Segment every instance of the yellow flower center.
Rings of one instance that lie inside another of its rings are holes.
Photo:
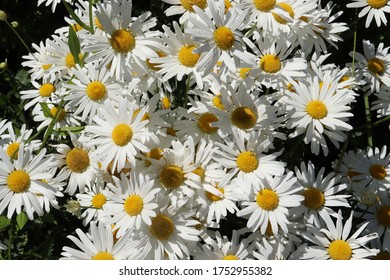
[[[175,138],[176,134],[176,130],[172,127],[168,127],[166,130],[167,135],[174,136]]]
[[[214,32],[214,40],[216,44],[220,49],[225,50],[225,51],[230,49],[233,46],[235,39],[233,32],[228,27],[224,26],[217,28]]]
[[[200,55],[200,54],[193,53],[193,51],[196,47],[192,45],[185,45],[179,50],[178,55],[178,59],[181,64],[187,67],[194,67],[197,63],[199,59]]]
[[[376,217],[378,222],[385,227],[390,227],[390,205],[386,205],[382,206],[377,210]]]
[[[183,170],[179,167],[175,165],[168,165],[163,168],[160,174],[160,179],[163,186],[169,189],[174,189],[180,186],[184,181],[184,175]]]
[[[102,82],[98,81],[93,81],[89,83],[86,89],[86,93],[89,98],[94,101],[96,101],[100,100],[105,97],[106,93],[107,92],[106,87]]]
[[[315,188],[311,187],[306,189],[305,189],[303,193],[304,198],[304,202],[303,202],[306,207],[313,210],[316,210],[320,208],[324,205],[325,201],[325,197],[323,193],[319,190]]]
[[[221,197],[210,192],[207,191],[205,192],[206,196],[209,200],[214,202],[219,201],[223,199],[223,197]],[[216,188],[223,194],[224,194],[224,188]]]
[[[31,182],[30,177],[28,173],[22,170],[14,170],[14,171],[10,173],[7,179],[8,188],[15,193],[20,193],[25,192],[29,189]]]
[[[154,71],[157,71],[161,69],[160,64],[158,63],[151,63],[149,58],[148,60],[147,58],[146,63],[149,68],[150,69]],[[168,55],[162,51],[158,51],[156,52],[161,59],[161,57],[165,57]]]
[[[92,257],[92,260],[115,260],[114,256],[111,254],[107,252],[100,252],[98,253]]]
[[[59,122],[63,121],[66,115],[66,113],[64,109],[60,109],[59,113],[57,107],[52,107],[50,110],[50,112],[53,118],[55,118],[57,114],[59,115],[57,121],[58,122]]]
[[[51,68],[52,64],[43,64],[42,67],[43,70],[47,70]]]
[[[367,63],[367,67],[370,72],[377,75],[379,74],[380,75],[384,74],[385,70],[385,66],[384,61],[378,58],[371,58]]]
[[[328,248],[328,253],[331,259],[336,260],[350,260],[352,256],[352,249],[348,242],[341,240],[335,240],[330,243],[330,244]]]
[[[386,169],[382,165],[378,164],[372,164],[369,169],[370,175],[374,178],[379,180],[383,180],[387,175]]]
[[[169,98],[167,97],[163,97],[161,100],[163,110],[164,109],[169,109],[171,107],[171,103]]]
[[[158,148],[153,148],[150,152],[146,153],[146,157],[158,160],[162,158],[163,157],[162,152],[163,154],[163,150],[162,149],[157,147]],[[146,166],[150,166],[152,164],[149,160],[145,160],[145,162]]]
[[[205,177],[205,171],[203,167],[202,166],[198,166],[197,168],[192,171],[192,173],[193,173],[199,176],[201,179],[203,181]]]
[[[87,170],[90,164],[90,159],[88,153],[84,150],[79,148],[75,148],[73,149],[67,153],[66,158],[66,164],[69,169],[73,172],[78,173],[82,173]]]
[[[229,254],[225,256],[221,259],[224,260],[239,260],[239,258],[232,254]]]
[[[7,147],[6,152],[9,157],[13,159],[18,159],[18,152],[20,145],[19,143],[15,142],[13,143],[12,143]]]
[[[262,57],[260,61],[260,66],[262,70],[268,73],[272,73],[270,74],[276,73],[281,70],[282,66],[281,61],[277,55],[271,54],[267,54]]]
[[[186,10],[190,12],[194,12],[193,6],[195,5],[199,7],[200,9],[204,10],[207,6],[207,0],[180,0],[181,6]]]
[[[98,29],[103,30],[103,26],[102,25],[97,17],[95,17],[94,20],[95,24]]]
[[[207,134],[211,134],[216,132],[218,129],[218,127],[213,127],[212,128],[211,123],[218,121],[218,117],[215,115],[211,113],[205,113],[201,115],[200,115],[197,123],[200,130]]]
[[[281,2],[283,3],[278,3],[277,6],[278,6],[287,12],[291,18],[294,18],[294,13],[293,9],[289,4],[285,3]],[[272,14],[276,21],[280,23],[281,24],[286,24],[287,22],[284,18],[279,15],[275,13],[272,13]]]
[[[225,110],[225,107],[221,99],[221,95],[217,95],[213,97],[212,102],[214,106],[215,107],[221,110]]]
[[[274,8],[276,3],[276,0],[253,0],[253,3],[256,9],[263,12],[268,12]]]
[[[52,93],[54,93],[56,90],[55,86],[53,84],[49,83],[44,83],[46,84],[41,85],[39,89],[39,92],[40,96],[45,97],[50,97]]]
[[[248,173],[252,172],[258,168],[259,164],[259,162],[256,156],[253,152],[247,151],[243,151],[245,152],[241,152],[237,157],[236,162],[238,168],[242,171],[246,173]]]
[[[388,1],[389,0],[367,0],[367,4],[373,8],[376,9],[380,9],[387,5]]]
[[[326,105],[321,101],[319,100],[311,100],[313,101],[309,101],[306,106],[306,112],[314,119],[322,119],[326,117],[328,112],[327,109]]]
[[[106,202],[106,196],[101,193],[99,193],[95,195],[92,199],[92,205],[94,208],[101,209]]]
[[[150,120],[150,116],[148,112],[145,112],[141,119],[141,121]],[[142,109],[137,109],[133,112],[132,119],[135,119],[141,110]]]
[[[133,136],[133,131],[129,125],[125,124],[117,124],[119,125],[115,126],[112,132],[112,139],[114,143],[118,146],[122,147],[127,145],[131,140]]]
[[[254,127],[257,121],[257,117],[255,113],[251,108],[247,107],[238,107],[232,112],[231,116],[232,124],[241,129],[249,129]]]
[[[228,0],[224,0],[225,4],[225,15],[232,6],[231,2]]]
[[[135,38],[131,32],[127,30],[121,29],[117,29],[119,30],[114,31],[111,36],[110,43],[112,47],[116,52],[121,53],[127,53],[131,51],[135,48],[136,42]]]
[[[68,68],[72,68],[75,67],[76,63],[74,57],[71,53],[68,53],[65,58],[65,64]],[[77,56],[79,56],[79,60],[83,59],[82,58],[82,54],[81,53]]]
[[[361,173],[351,170],[349,170],[347,174],[351,182],[352,181],[356,181],[354,182],[359,181],[353,178],[362,174]]]
[[[278,207],[279,202],[279,198],[276,192],[272,190],[268,189],[262,189],[264,190],[260,190],[256,196],[256,201],[259,207],[267,211],[272,211]]]
[[[251,69],[252,68],[242,68],[239,70],[239,74],[240,78],[244,80],[246,78],[247,78]]]
[[[125,211],[128,215],[132,216],[136,216],[140,214],[142,212],[143,208],[144,205],[143,200],[139,195],[131,195],[125,200],[124,207]]]
[[[174,231],[175,227],[174,223],[171,218],[163,214],[158,214],[156,217],[152,218],[152,223],[150,227],[150,231],[152,235],[156,238],[160,240],[168,240]]]

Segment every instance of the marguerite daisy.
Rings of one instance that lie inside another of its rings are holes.
[[[349,8],[363,8],[358,15],[359,18],[363,17],[367,15],[365,26],[367,28],[369,27],[374,17],[378,27],[380,27],[382,22],[385,26],[387,25],[387,21],[385,13],[390,13],[390,2],[387,0],[352,0],[355,1],[352,3],[348,3],[347,6]]]

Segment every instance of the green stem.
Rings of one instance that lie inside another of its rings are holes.
[[[367,129],[367,137],[368,145],[372,147],[373,147],[373,142],[372,131],[371,114],[369,98],[370,97],[366,96],[364,98],[365,110]]]
[[[358,12],[356,8],[355,11],[355,16],[354,33],[354,37],[353,50],[352,59],[351,74],[352,78],[354,76],[355,66],[355,58],[357,42],[357,24]]]
[[[94,33],[94,28],[93,13],[93,0],[89,0],[89,18],[91,31],[90,31],[93,35]]]
[[[9,27],[14,33],[18,38],[23,45],[29,53],[32,53],[31,49],[29,47],[23,39],[12,25],[6,20],[5,21],[6,23]]]
[[[94,32],[93,28],[92,28],[84,23],[75,13],[73,10],[65,0],[62,0],[62,2],[68,12],[72,18],[74,20],[82,27],[87,30],[91,33],[93,34]]]
[[[360,126],[357,127],[353,130],[359,130],[357,131],[365,129],[369,127],[374,127],[386,122],[390,121],[390,116],[388,116],[380,120],[376,121],[376,122],[369,125],[367,124]]]

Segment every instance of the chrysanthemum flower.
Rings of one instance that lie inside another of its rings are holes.
[[[390,2],[387,0],[353,0],[353,3],[348,3],[347,6],[349,8],[363,8],[358,15],[359,18],[363,17],[367,15],[365,26],[365,28],[368,28],[374,18],[378,27],[380,27],[382,23],[386,26],[387,25],[387,21],[385,13],[390,13]]]

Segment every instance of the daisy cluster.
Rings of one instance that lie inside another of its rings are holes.
[[[382,119],[390,115],[390,60],[389,47],[363,40],[364,54],[351,51],[352,64],[342,67],[326,61],[342,39],[341,34],[348,30],[347,24],[338,21],[341,14],[330,1],[302,0],[165,0],[165,14],[173,21],[161,24],[148,12],[134,15],[132,0],[103,1],[96,3],[81,0],[62,2],[72,10],[73,18],[66,18],[67,25],[34,47],[34,52],[25,56],[23,66],[29,68],[33,89],[19,92],[38,127],[34,130],[24,126],[17,128],[6,120],[0,121],[0,212],[11,218],[23,210],[31,221],[53,210],[64,209],[80,218],[85,228],[76,229],[77,236],[69,235],[70,243],[63,247],[62,259],[341,259],[390,258],[390,154],[385,147],[371,147],[347,151],[347,141],[352,129],[353,108],[360,90],[377,98],[371,109]],[[378,26],[385,23],[390,1],[356,0],[347,7],[365,7],[359,17],[367,14],[368,26],[374,16]],[[285,150],[293,140],[307,147],[310,158],[324,157],[323,165],[301,158],[296,166],[287,163],[290,152]],[[53,12],[60,0],[39,0],[38,4],[52,5]],[[339,150],[338,158],[330,158],[331,150]],[[65,206],[59,202],[69,198]]]

